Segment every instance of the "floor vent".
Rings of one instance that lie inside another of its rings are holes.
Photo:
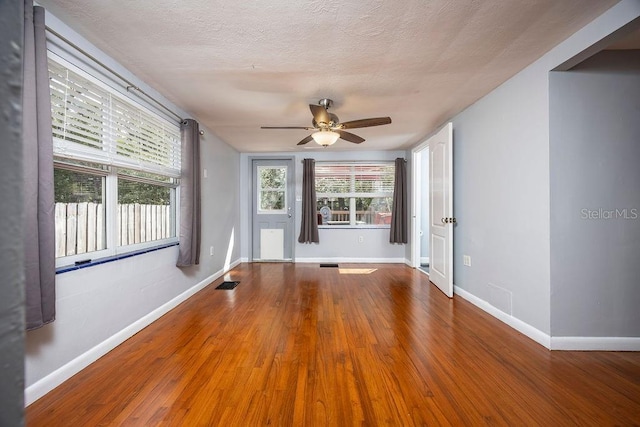
[[[222,283],[214,289],[227,290],[231,290],[235,288],[240,282],[238,281],[225,281]]]
[[[320,267],[331,268],[338,268],[339,266],[338,264],[324,263],[325,264],[320,264]]]

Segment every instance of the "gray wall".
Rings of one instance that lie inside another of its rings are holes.
[[[179,295],[187,291],[239,259],[239,153],[216,137],[210,130],[204,128],[204,135],[201,139],[202,169],[207,169],[208,178],[202,180],[202,247],[200,265],[185,269],[176,269],[177,246],[117,261],[56,275],[57,301],[57,320],[51,324],[27,334],[26,349],[26,384],[33,387],[27,396],[36,395],[43,389],[42,380],[46,383],[60,376],[58,369],[66,370],[76,359],[101,346],[104,342]],[[161,95],[141,81],[52,16],[47,15],[48,24],[122,74],[126,75],[146,92],[163,99]],[[190,117],[187,113],[171,106],[184,117]],[[209,255],[210,246],[214,246],[214,256]],[[172,105],[164,100],[165,105]]]
[[[640,1],[622,1],[474,104],[453,118],[454,194],[454,214],[458,221],[454,229],[454,282],[456,286],[529,326],[528,333],[539,337],[539,341],[550,346],[551,325],[550,218],[549,71],[592,46],[640,15]],[[463,266],[462,255],[471,255],[472,267]]]
[[[549,61],[538,61],[453,118],[453,137],[454,215],[458,220],[454,230],[454,281],[455,285],[545,333],[549,333],[549,253],[548,132],[547,72],[551,68]],[[472,267],[463,266],[463,255],[470,255]]]
[[[640,134],[640,50],[603,51],[569,71],[552,73],[550,79],[551,278],[551,330],[553,336],[640,337]]]
[[[23,410],[24,404],[24,303],[22,211],[23,212],[21,184],[22,166],[21,112],[22,73],[20,56],[23,34],[23,2],[13,1],[2,1],[0,5],[0,72],[3,76],[0,80],[0,130],[3,151],[0,162],[0,218],[3,218],[0,230],[0,332],[0,426],[19,426],[24,424]]]

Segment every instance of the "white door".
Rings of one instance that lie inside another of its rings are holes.
[[[449,297],[453,297],[453,228],[455,220],[453,216],[452,165],[452,123],[448,123],[435,135],[428,140],[430,157],[430,273],[429,278],[439,289]]]
[[[280,160],[257,160],[253,161],[253,175],[254,179],[253,194],[252,261],[293,261],[293,247],[294,201],[292,196],[294,183],[293,160],[288,159]]]

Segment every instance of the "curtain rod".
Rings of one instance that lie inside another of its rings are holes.
[[[47,26],[46,27],[47,31],[90,59],[91,60],[102,67],[127,84],[126,88],[127,92],[135,91],[143,95],[168,112],[175,117],[181,122],[185,121],[182,117],[153,97],[123,76],[100,61],[95,57],[59,33]]]

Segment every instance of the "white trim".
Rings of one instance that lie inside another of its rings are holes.
[[[408,261],[404,258],[357,258],[335,257],[309,258],[302,258],[298,257],[294,259],[296,263],[397,263],[404,264]]]
[[[570,350],[593,351],[640,351],[640,337],[551,337],[551,350]]]
[[[454,286],[454,294],[458,295],[504,323],[520,332],[526,336],[547,348],[551,350],[551,337],[547,334],[528,324],[519,319],[501,311],[486,301],[481,299],[461,288],[455,285]]]
[[[232,263],[227,270],[221,269],[156,309],[131,324],[79,356],[54,371],[25,389],[25,406],[28,406],[103,356],[115,348],[123,342],[186,300],[241,263],[240,258]]]
[[[428,257],[420,257],[420,263],[421,265],[425,264],[429,264],[430,262],[430,258]]]
[[[454,285],[454,293],[475,305],[484,311],[547,348],[551,350],[588,351],[640,351],[640,337],[553,337],[524,322],[523,321],[503,312],[490,304],[459,287]]]

